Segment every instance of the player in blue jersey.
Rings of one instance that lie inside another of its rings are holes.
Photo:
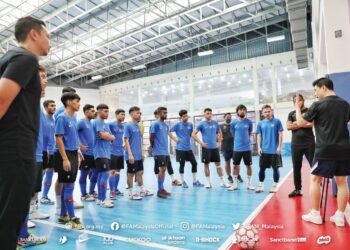
[[[239,168],[242,158],[247,168],[247,177],[248,175],[247,188],[250,190],[254,190],[254,186],[252,184],[252,156],[250,144],[250,138],[253,128],[253,124],[251,120],[246,117],[247,112],[247,108],[243,105],[238,105],[236,109],[237,118],[230,124],[230,129],[234,140],[233,147],[233,162],[234,166],[233,175],[233,185],[227,190],[231,191],[237,189],[239,171],[241,170]]]
[[[93,105],[87,104],[83,108],[85,118],[79,120],[77,127],[78,135],[80,143],[80,149],[83,155],[83,159],[80,165],[80,175],[79,182],[81,193],[81,199],[85,201],[95,201],[95,197],[92,194],[96,185],[97,176],[97,172],[94,159],[93,151],[95,139],[95,135],[93,129],[91,120],[95,117],[95,109]],[[92,177],[90,179],[90,187],[89,192],[87,192],[86,181],[87,183],[87,178],[90,172],[92,173]]]
[[[181,178],[183,188],[189,188],[184,178],[184,169],[186,161],[190,162],[192,166],[193,182],[193,186],[201,187],[205,186],[197,180],[197,162],[193,153],[191,146],[191,137],[193,130],[193,124],[187,120],[189,119],[187,110],[180,110],[179,113],[180,121],[171,127],[171,132],[175,132],[178,139],[178,143],[176,145],[176,159],[178,163],[179,161],[180,166],[179,170]]]
[[[205,173],[207,180],[206,188],[212,188],[210,177],[210,172],[209,165],[211,161],[215,163],[218,175],[221,181],[221,187],[229,187],[229,185],[225,182],[222,169],[220,165],[220,157],[219,148],[221,147],[222,135],[218,122],[212,120],[212,109],[208,108],[204,108],[204,120],[200,122],[192,134],[192,136],[196,142],[200,144],[202,149],[202,162],[204,163]],[[203,139],[201,140],[196,136],[200,131]]]
[[[110,200],[106,198],[107,182],[108,182],[110,162],[111,150],[111,142],[115,140],[115,136],[111,132],[108,125],[105,121],[108,117],[109,111],[109,107],[105,104],[98,104],[97,109],[98,116],[93,122],[93,128],[96,138],[94,146],[94,154],[95,162],[98,173],[98,178],[97,182],[98,188],[98,198],[96,204],[102,207],[106,208],[110,208],[114,207],[114,203]]]
[[[259,122],[257,126],[257,136],[258,152],[260,156],[259,186],[255,189],[257,193],[264,191],[265,169],[272,167],[273,171],[273,175],[274,183],[270,190],[271,194],[277,192],[277,186],[279,181],[280,175],[279,168],[282,167],[282,159],[281,155],[282,149],[282,140],[283,127],[281,121],[277,119],[272,116],[272,110],[270,105],[264,105],[262,108],[262,113],[265,119]]]

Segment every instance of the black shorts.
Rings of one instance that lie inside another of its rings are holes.
[[[168,155],[161,155],[159,156],[154,156],[155,164],[156,166],[161,167],[167,167],[170,161],[170,156]]]
[[[143,171],[144,169],[143,165],[143,161],[141,160],[135,160],[133,165],[129,161],[129,160],[126,161],[127,165],[127,173],[132,174],[134,174],[140,171]]]
[[[86,169],[86,170],[91,168],[95,168],[95,161],[93,156],[89,155],[83,155],[84,159],[81,163],[80,165],[80,169]]]
[[[62,161],[61,156],[58,150],[54,153],[53,159],[54,158],[53,160],[54,172],[58,172],[58,170],[60,166],[60,163],[62,166]]]
[[[226,162],[231,160],[233,157],[233,151],[231,150],[229,151],[223,151],[222,153]]]
[[[71,170],[67,172],[67,171],[64,170],[63,165],[63,160],[60,154],[58,152],[58,156],[55,157],[55,168],[57,169],[58,175],[58,182],[61,183],[74,183],[76,179],[78,170],[78,151],[70,151],[66,150],[66,154],[71,165]]]
[[[54,168],[54,155],[49,155],[48,156],[47,151],[43,151],[43,169],[50,169]]]
[[[220,162],[220,156],[219,149],[214,149],[202,148],[202,163],[207,164],[209,164],[211,162],[216,162],[214,163]]]
[[[243,152],[234,151],[233,154],[233,164],[236,165],[240,165],[242,159],[243,157],[244,164],[247,166],[251,166],[252,164],[252,156],[251,151],[241,151]]]
[[[311,172],[311,174],[328,178],[332,178],[335,176],[349,176],[350,174],[350,160],[344,160],[340,161],[332,160],[321,160],[317,161],[314,161],[313,166]]]
[[[43,168],[43,162],[36,162],[36,167],[35,178],[34,193],[38,193],[41,192],[42,188],[42,182],[43,174],[42,176]]]
[[[124,169],[124,156],[117,156],[111,155],[110,167],[111,171],[113,168],[113,170],[117,170]]]
[[[98,172],[102,172],[109,171],[110,165],[110,160],[106,158],[97,158],[96,160],[95,158],[95,163],[97,171]]]
[[[180,150],[176,150],[176,161],[181,163],[182,162],[189,161],[191,162],[196,161],[195,158],[195,157],[192,150],[184,151]]]
[[[271,168],[269,167],[275,168],[279,168],[283,166],[282,162],[282,158],[281,155],[273,154],[265,154],[263,153],[260,157],[259,164],[260,168]]]

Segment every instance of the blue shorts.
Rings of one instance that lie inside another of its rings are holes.
[[[319,160],[313,162],[313,166],[311,170],[311,174],[328,178],[332,178],[335,176],[349,176],[350,174],[350,160],[344,160],[340,161],[334,160]]]

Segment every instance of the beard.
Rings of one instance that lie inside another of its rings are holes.
[[[241,118],[244,118],[245,116],[245,114],[239,114],[237,115]]]

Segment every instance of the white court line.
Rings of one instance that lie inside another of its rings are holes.
[[[254,219],[261,211],[264,207],[270,200],[273,197],[274,193],[270,193],[262,202],[247,218],[242,224],[245,225],[250,224]],[[235,234],[235,231],[234,233],[230,235],[228,239],[220,246],[219,250],[226,250],[230,248],[233,244],[232,239]],[[279,184],[278,186],[278,190],[281,187],[291,174],[293,171],[293,169],[291,169],[282,180]]]
[[[128,238],[120,236],[114,235],[98,232],[87,230],[70,230],[72,231],[84,233],[101,237],[105,237],[112,238],[116,240],[125,242],[133,244],[161,249],[172,250],[188,250],[184,248],[181,248],[165,245],[160,244],[152,242],[133,241],[132,238]],[[38,220],[33,220],[34,222],[43,224],[48,225],[59,228],[66,229],[65,225],[58,224],[50,221]]]

